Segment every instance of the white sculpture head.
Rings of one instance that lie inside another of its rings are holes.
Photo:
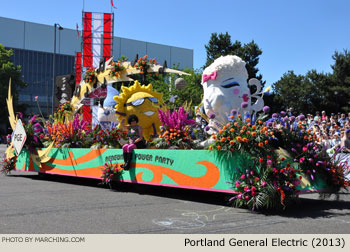
[[[245,67],[245,63],[240,57],[229,55],[227,56],[222,56],[217,59],[209,66],[204,70],[202,78],[202,83],[204,91],[203,102],[205,111],[208,116],[210,112],[215,113],[215,119],[221,123],[225,123],[228,121],[228,117],[233,109],[237,109],[238,113],[243,113],[251,111],[251,96],[247,81],[248,79],[248,73]],[[243,109],[240,105],[244,102],[247,102],[247,107]]]

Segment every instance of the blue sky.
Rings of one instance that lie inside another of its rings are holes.
[[[335,50],[342,51],[350,48],[350,34],[349,30],[350,18],[350,1],[346,0],[248,0],[244,1],[234,0],[218,0],[214,1],[204,0],[113,0],[118,9],[114,10],[115,16],[115,35],[122,37],[187,48],[194,49],[194,68],[200,68],[206,61],[206,54],[204,45],[208,43],[211,33],[229,32],[233,41],[238,40],[245,44],[254,40],[263,51],[258,67],[268,86],[279,80],[281,76],[289,70],[293,70],[298,74],[305,74],[308,70],[315,69],[319,72],[331,72],[332,56]],[[0,16],[51,25],[58,23],[64,27],[74,29],[77,22],[81,28],[81,16],[84,2],[86,11],[111,12],[110,0],[62,0],[58,1],[38,0],[18,0],[14,1],[4,0],[0,9]]]

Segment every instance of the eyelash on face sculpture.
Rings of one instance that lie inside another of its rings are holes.
[[[240,86],[238,82],[234,81],[223,85],[221,85],[221,87],[226,88],[230,88],[236,86]]]

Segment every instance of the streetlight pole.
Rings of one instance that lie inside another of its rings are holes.
[[[54,45],[53,62],[53,74],[52,91],[52,116],[54,112],[54,95],[55,91],[56,75],[56,42],[56,27],[58,26],[59,31],[64,29],[57,23],[55,23],[54,26]]]

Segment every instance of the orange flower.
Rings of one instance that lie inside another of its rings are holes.
[[[240,130],[240,133],[243,134],[244,132],[244,130]]]
[[[243,139],[239,136],[235,138],[237,139],[236,140],[239,142],[243,141],[241,140]]]
[[[227,139],[228,140],[232,139],[228,136]]]
[[[223,142],[226,140],[225,137],[222,137],[220,141]]]
[[[228,143],[231,145],[235,144],[234,143],[234,141],[232,140]]]
[[[217,147],[218,150],[221,150],[221,146],[219,144]]]
[[[230,130],[230,132],[234,132],[235,131],[232,127]]]
[[[236,115],[240,118],[241,116],[241,114]]]
[[[223,130],[219,130],[219,134],[222,134],[223,132]]]
[[[226,130],[227,127],[225,126],[224,125],[223,130]]]
[[[216,135],[214,133],[212,136],[213,139],[216,139]]]
[[[264,144],[265,143],[266,146],[268,144],[268,140],[265,140]]]
[[[255,131],[251,133],[251,134],[254,138],[257,134]]]
[[[238,124],[238,122],[236,122],[235,121],[234,126],[237,126]]]
[[[250,127],[251,125],[251,123],[248,123],[247,126]]]
[[[234,119],[234,115],[233,117],[232,115],[228,118],[233,119]]]
[[[259,142],[258,146],[261,147],[263,147],[263,143],[261,142]]]
[[[256,125],[253,125],[252,128],[254,131],[256,129]]]
[[[242,140],[243,142],[248,143],[249,141],[245,136]]]
[[[260,119],[258,122],[258,124],[262,124],[263,123]]]
[[[250,122],[251,121],[250,118],[246,118],[246,122]]]
[[[227,122],[226,127],[229,127],[230,125],[230,123],[228,123]]]
[[[212,150],[214,148],[211,146],[209,146],[209,150]]]

